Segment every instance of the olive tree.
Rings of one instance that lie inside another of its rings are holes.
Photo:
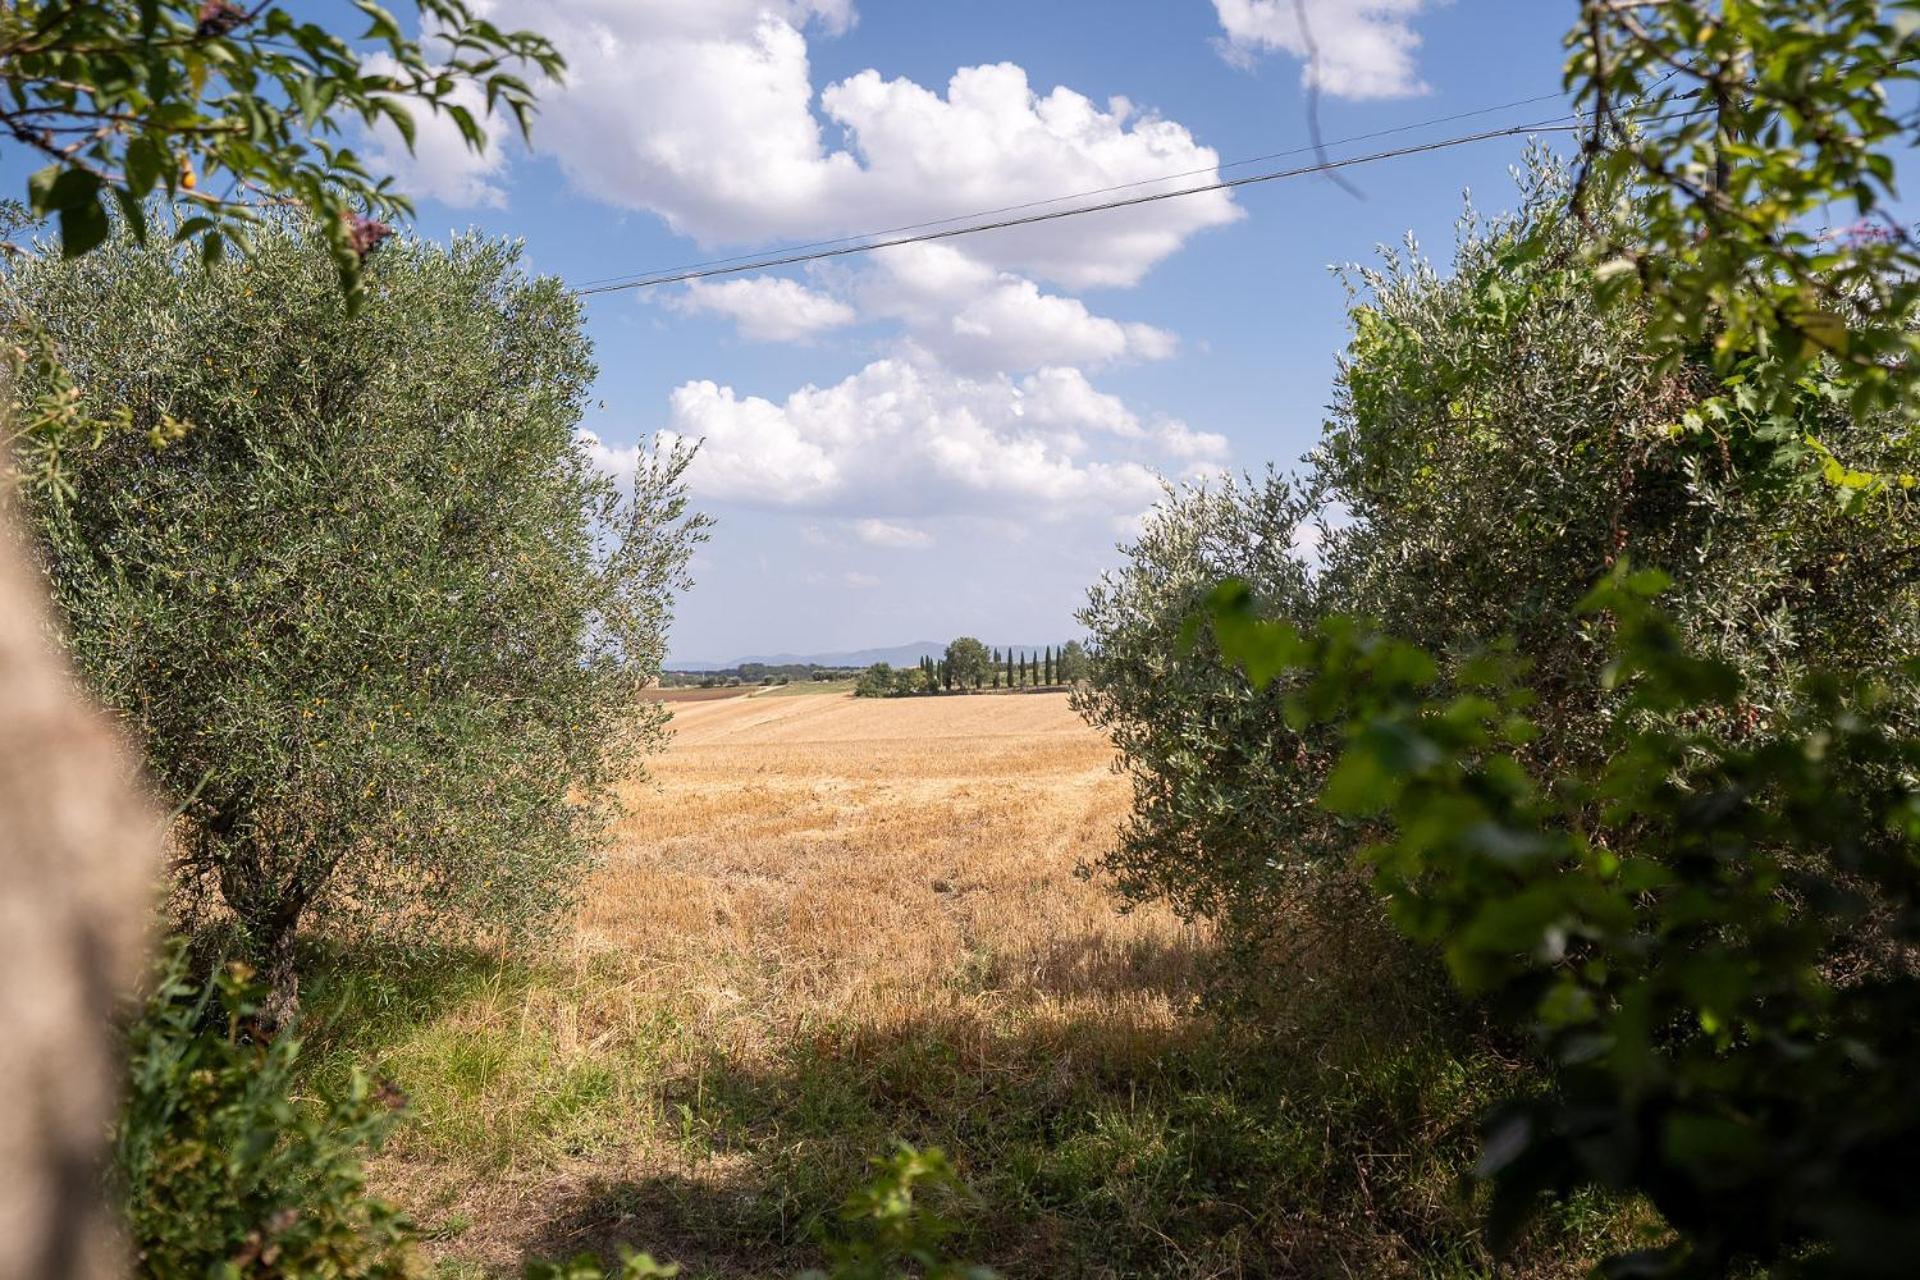
[[[1340,367],[1331,414],[1303,479],[1177,491],[1149,519],[1122,567],[1093,588],[1080,620],[1097,644],[1089,682],[1075,697],[1084,715],[1113,734],[1135,786],[1134,815],[1104,864],[1127,899],[1166,898],[1181,910],[1222,921],[1228,938],[1256,941],[1288,919],[1276,905],[1318,882],[1339,885],[1361,832],[1316,802],[1333,760],[1326,732],[1288,722],[1285,679],[1259,689],[1185,625],[1219,579],[1243,580],[1263,616],[1305,625],[1332,614],[1352,615],[1437,655],[1449,678],[1459,656],[1504,641],[1525,665],[1535,733],[1526,759],[1542,769],[1591,763],[1609,749],[1621,703],[1602,685],[1609,635],[1575,607],[1610,565],[1627,558],[1674,580],[1666,603],[1685,642],[1740,671],[1746,696],[1738,706],[1708,710],[1727,734],[1749,733],[1795,707],[1808,670],[1882,679],[1920,643],[1920,506],[1897,488],[1842,500],[1815,464],[1815,440],[1873,467],[1895,460],[1884,420],[1852,418],[1844,389],[1815,371],[1784,407],[1717,373],[1705,356],[1672,366],[1649,344],[1643,302],[1608,305],[1589,251],[1594,230],[1569,210],[1569,177],[1537,158],[1511,216],[1464,218],[1449,269],[1410,249],[1349,273],[1351,339]],[[1913,716],[1912,699],[1882,713]]]
[[[1676,364],[1658,358],[1645,301],[1609,305],[1589,253],[1595,232],[1569,209],[1570,181],[1560,166],[1536,155],[1512,215],[1463,218],[1448,271],[1411,249],[1350,273],[1352,334],[1337,380],[1333,411],[1311,460],[1317,481],[1347,516],[1320,548],[1332,607],[1370,619],[1396,637],[1443,654],[1508,636],[1531,666],[1542,757],[1599,751],[1611,713],[1597,681],[1609,639],[1574,608],[1597,578],[1620,559],[1666,572],[1675,582],[1666,604],[1689,642],[1739,668],[1755,695],[1752,716],[1776,712],[1809,667],[1879,675],[1920,644],[1920,507],[1897,490],[1846,503],[1820,475],[1814,440],[1874,468],[1896,461],[1884,417],[1852,418],[1843,388],[1815,369],[1777,406],[1744,381],[1719,377],[1703,354]]]
[[[189,923],[215,903],[229,911],[286,1002],[296,990],[293,942],[303,920],[485,940],[522,936],[565,900],[612,812],[614,785],[661,736],[665,710],[637,696],[658,670],[671,601],[704,522],[686,511],[683,450],[643,456],[630,490],[597,468],[576,428],[594,371],[577,301],[556,281],[525,276],[515,244],[469,236],[447,246],[396,240],[370,263],[361,315],[344,313],[329,255],[289,217],[262,232],[249,258],[205,267],[125,237],[80,260],[31,256],[6,281],[7,305],[32,311],[58,343],[86,415],[126,424],[69,451],[64,491],[38,494],[29,509],[73,659],[93,691],[123,717],[180,817],[174,837],[177,898]]]
[[[1188,636],[1188,620],[1224,577],[1246,582],[1273,615],[1303,619],[1318,616],[1318,589],[1307,562],[1294,552],[1313,525],[1318,500],[1310,490],[1270,468],[1264,474],[1170,488],[1123,551],[1123,564],[1094,584],[1077,619],[1096,644],[1070,697],[1077,712],[1112,737],[1133,788],[1132,811],[1101,867],[1128,902],[1164,899],[1184,916],[1211,918],[1230,947],[1259,949],[1275,930],[1283,900],[1315,890],[1345,846],[1311,802],[1324,767],[1306,739],[1285,721],[1279,690],[1259,690],[1220,657],[1205,634]]]

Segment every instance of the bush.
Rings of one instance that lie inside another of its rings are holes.
[[[1284,919],[1277,905],[1317,882],[1335,885],[1362,830],[1313,804],[1334,755],[1325,730],[1286,722],[1282,684],[1263,692],[1221,663],[1208,638],[1183,648],[1180,627],[1213,581],[1230,576],[1246,582],[1263,614],[1305,625],[1334,614],[1357,616],[1433,654],[1449,673],[1457,655],[1508,636],[1526,662],[1536,735],[1526,758],[1545,769],[1590,765],[1608,750],[1620,701],[1600,683],[1607,635],[1574,609],[1592,582],[1620,557],[1665,571],[1676,583],[1667,603],[1686,642],[1739,669],[1751,692],[1738,712],[1708,709],[1735,736],[1795,706],[1810,668],[1873,679],[1920,645],[1920,505],[1898,493],[1845,503],[1821,477],[1814,440],[1871,469],[1890,433],[1880,424],[1855,425],[1836,386],[1810,375],[1790,413],[1774,416],[1699,361],[1663,372],[1647,353],[1641,313],[1601,305],[1581,223],[1567,214],[1561,175],[1544,162],[1531,169],[1518,214],[1490,221],[1464,218],[1450,276],[1410,252],[1353,275],[1352,340],[1342,364],[1333,414],[1300,483],[1275,478],[1172,493],[1079,616],[1096,644],[1090,679],[1075,697],[1086,717],[1113,733],[1135,785],[1134,816],[1106,865],[1129,900],[1163,896],[1183,911],[1222,920],[1229,939],[1256,940]],[[1883,713],[1916,725],[1916,700],[1906,695]]]
[[[165,1280],[193,1276],[245,1277],[320,1276],[390,1280],[424,1274],[413,1248],[413,1229],[395,1209],[366,1195],[361,1160],[377,1148],[394,1121],[401,1098],[388,1087],[375,1087],[357,1073],[345,1099],[294,1101],[298,1041],[287,1034],[266,1040],[255,1023],[261,993],[244,967],[230,967],[204,988],[187,983],[178,957],[167,968],[130,1036],[128,1093],[116,1134],[116,1181],[139,1274]]]
[[[1276,616],[1307,619],[1317,615],[1317,587],[1306,564],[1292,552],[1317,507],[1311,495],[1270,469],[1262,476],[1169,490],[1125,553],[1125,564],[1096,583],[1077,619],[1096,642],[1087,677],[1072,693],[1073,707],[1112,737],[1133,785],[1133,810],[1102,867],[1129,902],[1163,898],[1184,916],[1212,918],[1230,945],[1260,949],[1287,914],[1281,907],[1303,893],[1318,894],[1349,841],[1312,803],[1324,770],[1324,752],[1284,721],[1279,693],[1259,691],[1201,635],[1191,645],[1182,638],[1190,618],[1224,577],[1245,581]]]
[[[895,673],[890,664],[885,662],[876,662],[867,668],[857,680],[854,693],[858,697],[891,697],[897,692]]]
[[[1478,1171],[1493,1182],[1492,1242],[1503,1247],[1544,1204],[1595,1186],[1647,1196],[1677,1234],[1674,1242],[1612,1261],[1607,1275],[1722,1276],[1786,1266],[1794,1275],[1877,1276],[1900,1273],[1920,1245],[1920,1186],[1907,1173],[1920,1115],[1912,1081],[1920,1063],[1920,740],[1885,713],[1909,698],[1920,660],[1909,663],[1905,693],[1851,676],[1810,678],[1791,708],[1731,744],[1710,727],[1755,695],[1734,665],[1690,653],[1677,626],[1648,603],[1670,584],[1663,574],[1620,569],[1582,607],[1617,625],[1616,655],[1605,673],[1627,712],[1612,722],[1604,763],[1549,773],[1527,767],[1535,729],[1512,660],[1493,654],[1462,667],[1453,682],[1419,649],[1334,622],[1311,632],[1255,620],[1244,590],[1217,602],[1215,628],[1230,656],[1260,673],[1301,665],[1317,677],[1289,700],[1295,717],[1339,722],[1345,749],[1321,797],[1332,811],[1386,822],[1386,839],[1366,854],[1397,923],[1411,938],[1440,948],[1459,987],[1484,999],[1546,1050],[1555,1069],[1551,1092],[1515,1101],[1492,1118]]]
[[[6,287],[10,305],[31,311],[56,339],[91,416],[126,422],[64,458],[69,489],[36,502],[31,513],[74,659],[96,694],[121,713],[182,818],[176,833],[183,919],[194,924],[218,901],[238,920],[249,952],[290,1000],[295,930],[320,911],[331,928],[518,938],[566,901],[613,808],[612,787],[662,735],[666,709],[637,697],[659,668],[668,609],[703,521],[686,513],[682,451],[642,458],[630,494],[597,469],[576,427],[593,373],[578,304],[556,280],[526,278],[515,245],[469,237],[447,246],[395,241],[368,266],[366,309],[347,318],[329,260],[288,222],[264,227],[248,260],[203,267],[166,250],[117,242],[75,263],[40,255],[17,265]],[[147,433],[174,420],[191,425],[184,437],[156,452]]]

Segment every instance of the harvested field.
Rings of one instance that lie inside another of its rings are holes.
[[[957,1248],[1014,1276],[1470,1275],[1486,1265],[1456,1180],[1473,1152],[1472,1119],[1504,1067],[1422,1012],[1388,1009],[1370,971],[1343,986],[1302,971],[1275,977],[1295,1006],[1287,1044],[1253,1043],[1194,1008],[1205,940],[1159,908],[1119,914],[1108,888],[1075,872],[1108,848],[1129,801],[1106,740],[1079,723],[1062,694],[879,700],[834,696],[704,700],[675,707],[676,741],[630,792],[632,812],[555,955],[535,965],[455,954],[416,968],[364,956],[341,959],[312,986],[324,1078],[367,1063],[410,1091],[416,1113],[373,1166],[374,1183],[430,1229],[442,1277],[518,1276],[523,1260],[633,1245],[685,1264],[689,1276],[788,1276],[812,1264],[844,1198],[896,1139],[945,1148],[975,1192]],[[1555,1264],[1514,1275],[1579,1275],[1585,1242],[1562,1237]]]
[[[688,703],[716,701],[743,697],[758,691],[758,686],[748,687],[719,687],[711,688],[697,687],[653,688],[642,691],[641,696],[644,700],[665,703]]]

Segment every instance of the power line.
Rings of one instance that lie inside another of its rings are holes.
[[[1204,174],[1222,172],[1335,147],[1370,141],[1564,98],[1564,93],[1555,92],[1342,138],[1319,146],[1309,145],[1194,169],[1036,200],[846,236],[791,245],[781,252],[795,253],[831,247],[1013,213],[1070,200],[1083,199]],[[690,263],[657,271],[627,273],[585,281],[578,292],[601,291],[601,286],[652,280],[656,276],[758,260],[759,254],[745,254]]]
[[[574,292],[583,297],[763,270],[1018,227],[1305,176],[1449,149],[1482,141],[1549,132],[1572,132],[1580,126],[1560,122],[1573,117],[1556,117],[1549,121],[1500,128],[1349,158],[1223,180],[1167,192],[1152,193],[1089,205],[837,247],[785,252],[776,256],[722,261],[718,264],[677,269],[636,279],[580,288]]]

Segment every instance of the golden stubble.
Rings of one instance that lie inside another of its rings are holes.
[[[1147,1064],[1170,1045],[1193,998],[1199,937],[1169,913],[1151,906],[1121,915],[1108,889],[1075,873],[1108,849],[1130,801],[1107,740],[1078,720],[1061,693],[881,700],[835,695],[736,698],[676,705],[671,745],[624,794],[629,810],[564,943],[531,981],[489,984],[387,1049],[383,1062],[415,1094],[418,1117],[376,1165],[376,1181],[424,1219],[470,1222],[449,1252],[509,1269],[521,1251],[564,1237],[589,1188],[613,1181],[671,1180],[754,1195],[760,1138],[705,1145],[685,1140],[714,1077],[776,1078],[810,1053],[862,1059],[892,1043],[938,1039],[975,1078],[1109,1071]],[[648,1242],[645,1222],[607,1223],[608,1237]],[[763,1140],[777,1146],[799,1132],[773,1117]]]
[[[908,1023],[1029,1020],[1165,1025],[1188,986],[1192,949],[1181,925],[1161,911],[1119,915],[1108,892],[1074,873],[1106,849],[1129,801],[1106,741],[1081,723],[1059,694],[881,700],[844,697],[748,698],[683,706],[676,712],[674,745],[625,796],[631,808],[614,851],[592,885],[574,946],[574,963],[623,967],[694,998],[732,1052],[749,1053],[823,1024],[885,1031]]]

